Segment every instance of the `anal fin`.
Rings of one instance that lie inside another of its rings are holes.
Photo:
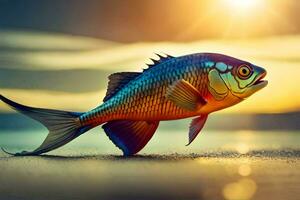
[[[102,126],[107,135],[114,144],[123,151],[124,156],[129,156],[135,154],[141,150],[148,142],[151,139],[159,124],[159,121],[141,121],[121,120],[117,120],[113,121],[110,121]]]

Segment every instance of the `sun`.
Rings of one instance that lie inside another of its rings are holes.
[[[231,4],[233,6],[237,8],[250,8],[254,6],[257,2],[258,1],[252,0],[227,0],[227,2]]]
[[[236,12],[243,12],[253,10],[258,7],[259,7],[262,1],[263,0],[224,0],[224,2],[225,4]]]

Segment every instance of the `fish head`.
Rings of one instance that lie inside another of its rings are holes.
[[[266,76],[267,73],[265,69],[247,62],[244,62],[239,65],[235,66],[234,65],[230,71],[221,75],[225,83],[229,88],[231,93],[235,96],[239,98],[244,99],[250,96],[268,85],[268,81],[262,79]]]
[[[209,71],[208,76],[209,81],[208,88],[213,97],[217,101],[222,102],[222,107],[227,107],[235,104],[245,99],[263,88],[267,86],[268,82],[265,80],[263,80],[267,73],[265,69],[245,61],[222,55],[217,55],[216,59],[213,62],[214,64]]]

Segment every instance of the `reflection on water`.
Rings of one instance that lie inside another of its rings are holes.
[[[238,173],[242,176],[249,176],[251,173],[251,169],[250,165],[246,164],[241,164],[243,165],[240,165],[238,169]]]
[[[246,176],[250,176],[252,171],[252,170],[249,164],[244,164],[242,162],[238,168],[238,173],[241,177],[238,181],[234,182],[231,182],[225,185],[222,192],[225,199],[232,200],[242,200],[240,199],[246,200],[251,199],[255,193],[257,189],[257,187],[256,183],[253,179],[249,178],[245,178]]]
[[[241,178],[241,179],[235,182],[230,183],[226,185],[225,186],[223,189],[223,194],[225,198],[225,199],[232,200],[246,200],[251,199],[251,197],[255,194],[257,187],[256,183],[252,179],[246,178]]]
[[[241,158],[241,159],[233,161],[237,167],[237,174],[240,176],[237,181],[231,182],[225,184],[222,190],[223,197],[227,200],[242,200],[240,199],[247,200],[252,199],[257,190],[257,185],[254,179],[251,178],[252,169],[250,165],[251,165],[252,161],[247,158]],[[245,154],[249,153],[250,149],[248,144],[246,143],[239,143],[236,145],[236,149],[239,154]],[[251,135],[251,138],[255,140],[255,132],[250,134],[248,131],[247,136]],[[246,141],[248,138],[250,137],[246,137]],[[232,168],[229,169],[233,170]],[[243,139],[243,137],[240,138]]]
[[[245,154],[249,152],[249,146],[247,144],[243,143],[240,143],[236,145],[236,149],[238,153],[239,152],[241,154]]]

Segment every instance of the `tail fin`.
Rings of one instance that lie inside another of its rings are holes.
[[[29,117],[38,121],[44,125],[49,131],[49,133],[44,141],[38,148],[33,151],[29,152],[25,151],[18,153],[12,155],[20,156],[33,155],[37,155],[48,152],[57,148],[61,147],[93,127],[91,126],[82,126],[79,120],[79,116],[83,113],[79,113],[64,111],[55,110],[39,108],[35,108],[19,104],[0,95],[0,99],[14,109]]]

